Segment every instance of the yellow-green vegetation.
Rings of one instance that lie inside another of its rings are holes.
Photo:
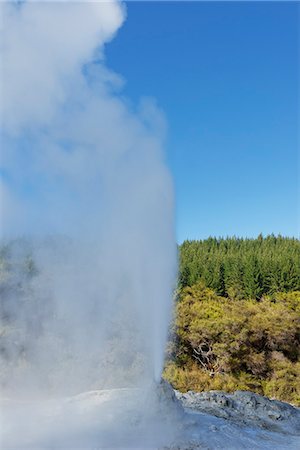
[[[230,298],[217,295],[213,290],[208,288],[201,281],[190,287],[182,288],[179,293],[176,306],[176,317],[174,323],[175,342],[169,346],[169,361],[166,366],[164,375],[173,386],[181,391],[194,390],[198,391],[218,389],[230,392],[239,389],[249,390],[295,404],[300,405],[300,291],[277,293],[263,297],[259,300]]]

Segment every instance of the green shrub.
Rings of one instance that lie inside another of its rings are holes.
[[[173,346],[170,360],[165,369],[165,377],[179,390],[196,390],[219,389],[230,391],[238,389],[247,389],[296,404],[300,404],[300,292],[282,293],[266,296],[259,300],[235,300],[219,296],[213,290],[206,288],[201,281],[194,286],[183,288],[179,294],[176,306],[175,330],[176,334],[176,347]]]

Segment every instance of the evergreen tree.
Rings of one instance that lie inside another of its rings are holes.
[[[227,238],[218,239],[211,237],[202,241],[185,241],[179,248],[180,275],[179,286],[191,286],[199,281],[203,281],[207,287],[212,288],[222,295],[237,298],[242,298],[246,296],[253,296],[258,299],[263,295],[272,294],[279,292],[295,291],[300,289],[300,243],[298,239],[272,235],[265,237],[259,235],[257,239]]]

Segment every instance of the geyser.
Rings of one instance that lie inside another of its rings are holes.
[[[154,380],[160,380],[171,305],[171,295],[176,269],[176,252],[173,224],[173,192],[171,179],[164,162],[163,146],[165,131],[165,118],[152,99],[143,98],[136,108],[129,105],[122,93],[123,78],[106,68],[103,47],[113,37],[125,18],[124,5],[114,1],[100,2],[17,2],[1,3],[1,62],[2,66],[1,121],[2,160],[1,197],[2,272],[1,277],[2,302],[1,382],[3,396],[35,398],[39,402],[42,398],[72,395],[93,389],[140,387],[147,390]]]

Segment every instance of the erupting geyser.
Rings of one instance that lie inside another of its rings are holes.
[[[50,428],[41,411],[63,414],[66,428],[84,423],[82,412],[70,413],[75,403],[65,398],[91,390],[109,389],[107,396],[102,391],[101,406],[96,415],[103,428],[94,443],[110,445],[110,432],[121,446],[124,437],[117,421],[132,413],[128,409],[139,411],[139,420],[145,408],[149,419],[149,390],[154,380],[160,380],[171,305],[171,295],[176,269],[176,251],[173,226],[173,194],[170,176],[164,163],[163,148],[165,125],[163,116],[152,99],[143,99],[134,111],[120,93],[123,80],[105,66],[103,47],[114,35],[125,19],[125,7],[118,2],[31,2],[1,3],[1,133],[2,145],[1,212],[5,278],[3,282],[1,364],[1,383],[3,396],[14,399],[4,415],[3,443],[30,447],[34,443],[55,445],[70,444],[55,420]],[[26,416],[42,422],[34,430],[22,421]],[[27,430],[16,444],[16,427],[21,425]],[[140,389],[135,397],[128,394],[128,388]],[[16,406],[20,396],[25,399],[21,406]],[[58,402],[57,397],[65,397],[64,404]],[[138,405],[128,397],[138,399]]]

